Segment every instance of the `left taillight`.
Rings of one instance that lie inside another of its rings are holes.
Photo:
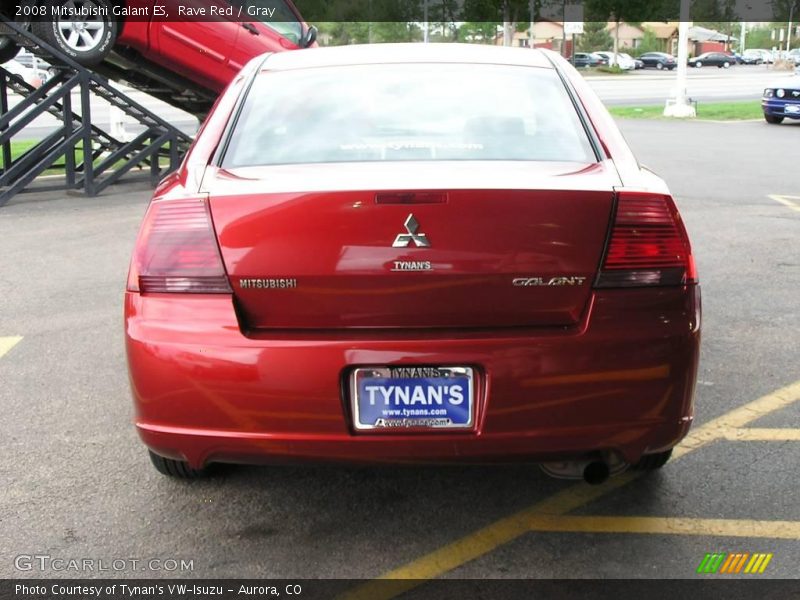
[[[148,208],[134,250],[126,289],[143,293],[195,293],[204,294],[231,293],[213,227],[206,198],[196,197],[171,200],[154,200]]]

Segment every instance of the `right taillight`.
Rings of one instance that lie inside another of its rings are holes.
[[[595,286],[603,288],[678,285],[696,283],[697,277],[689,240],[679,213],[671,197],[667,195],[633,192],[620,192],[617,197],[616,211],[605,256]]]
[[[204,197],[167,200],[155,200],[149,206],[134,250],[129,273],[127,290],[145,293],[231,293],[212,224],[210,213]]]

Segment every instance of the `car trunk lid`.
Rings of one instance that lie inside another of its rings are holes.
[[[579,321],[591,297],[591,286],[603,254],[613,203],[613,186],[619,183],[612,164],[500,162],[482,162],[300,165],[241,168],[229,171],[210,169],[204,181],[218,239],[243,326],[254,329],[430,328],[461,328],[570,326]]]

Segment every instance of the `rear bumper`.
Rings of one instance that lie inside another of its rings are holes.
[[[580,326],[568,330],[556,328],[461,332],[294,332],[242,334],[229,296],[183,296],[126,294],[126,341],[137,428],[146,445],[162,456],[186,460],[196,467],[213,461],[265,463],[298,460],[365,462],[414,462],[542,460],[583,456],[600,451],[617,451],[630,463],[642,454],[664,450],[677,444],[690,427],[700,339],[700,289],[605,290],[596,293]],[[430,434],[354,432],[345,384],[350,371],[359,365],[474,365],[478,373],[475,430],[467,432]]]

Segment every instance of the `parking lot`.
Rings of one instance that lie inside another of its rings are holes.
[[[710,102],[756,100],[760,98],[764,89],[777,80],[791,76],[791,72],[779,71],[768,65],[739,65],[728,69],[720,69],[715,67],[689,68],[687,74],[687,94],[694,100],[700,102]],[[646,69],[615,76],[597,74],[587,76],[587,80],[604,102],[608,105],[664,104],[664,99],[671,96],[676,83],[676,72]]]
[[[214,480],[189,483],[169,480],[155,473],[133,429],[122,339],[122,298],[129,255],[150,191],[144,184],[126,183],[96,199],[50,192],[20,194],[0,212],[0,401],[5,452],[0,471],[6,490],[0,497],[1,577],[78,576],[70,572],[17,571],[12,557],[39,553],[62,557],[192,559],[191,577],[261,577],[402,578],[395,588],[356,588],[352,597],[387,597],[440,577],[477,578],[696,577],[706,553],[772,553],[764,572],[747,577],[797,577],[800,560],[800,503],[796,502],[797,466],[800,455],[800,192],[796,153],[800,124],[622,121],[622,129],[640,160],[667,179],[693,238],[703,292],[703,346],[693,430],[661,473],[643,476],[627,473],[598,486],[550,479],[532,465],[360,468],[333,466],[239,467]],[[135,578],[177,574],[130,569],[114,573]]]

